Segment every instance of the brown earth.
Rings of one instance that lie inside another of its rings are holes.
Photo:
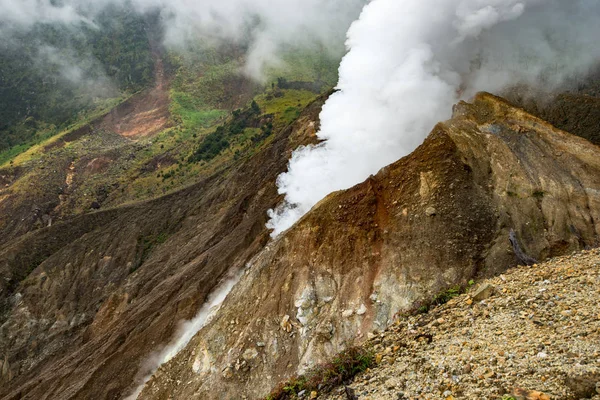
[[[0,244],[47,225],[69,214],[68,200],[76,173],[82,172],[85,178],[93,171],[102,172],[119,154],[115,149],[122,148],[125,152],[130,141],[156,134],[170,125],[168,81],[159,52],[154,52],[155,64],[155,83],[154,87],[136,95],[118,106],[106,115],[97,119],[82,127],[66,134],[43,148],[44,160],[23,166],[0,169]],[[60,155],[52,152],[64,148],[69,144],[86,138],[91,135],[101,136],[105,146],[98,154],[85,154],[82,158],[90,160],[80,168],[73,168],[74,155],[69,153]],[[19,196],[10,191],[10,186],[27,174],[30,188]]]
[[[348,400],[347,391],[364,400],[407,400],[412,398],[437,400],[486,399],[551,400],[600,399],[600,311],[597,306],[597,299],[600,292],[600,251],[595,249],[555,259],[543,264],[512,269],[497,277],[474,285],[469,293],[454,298],[447,303],[424,314],[398,320],[384,331],[371,336],[367,344],[379,362],[368,371],[358,376],[348,385],[349,391],[343,387],[317,398],[333,400]]]
[[[151,89],[147,90],[116,107],[107,115],[103,119],[97,128],[117,133],[129,139],[134,139],[151,136],[160,132],[167,128],[170,124],[169,111],[169,97],[168,80],[165,72],[162,58],[157,54],[155,54],[155,86]]]
[[[83,215],[21,236],[0,246],[0,273],[4,278],[0,283],[0,352],[6,373],[0,386],[0,399],[121,399],[134,385],[140,364],[151,353],[171,339],[179,321],[192,318],[220,278],[231,268],[240,268],[265,245],[269,236],[265,227],[267,210],[280,200],[274,183],[276,176],[284,170],[292,149],[307,141],[315,126],[322,103],[322,99],[307,108],[296,122],[277,134],[271,143],[246,161],[241,161],[182,191],[148,202]]]
[[[295,226],[269,245],[251,261],[249,268],[212,322],[199,332],[179,355],[158,370],[142,392],[140,399],[224,399],[259,398],[284,379],[327,359],[353,342],[362,342],[370,331],[385,328],[397,315],[417,308],[451,285],[466,285],[471,278],[497,274],[517,264],[517,260],[509,241],[509,232],[514,229],[523,252],[540,260],[597,244],[600,219],[600,148],[587,141],[562,131],[492,95],[480,93],[471,104],[461,103],[455,107],[453,119],[437,126],[423,144],[414,153],[385,168],[365,182],[348,190],[332,194],[320,203]]]
[[[142,361],[172,338],[179,321],[193,317],[223,274],[242,267],[260,252],[215,319],[178,356],[156,374],[141,397],[146,398],[237,398],[263,395],[280,380],[330,356],[354,340],[360,342],[370,330],[387,325],[397,313],[417,306],[450,284],[463,283],[475,275],[491,275],[517,263],[507,235],[514,228],[525,252],[540,259],[596,244],[600,184],[598,147],[568,134],[490,95],[479,95],[474,105],[460,104],[452,120],[438,126],[420,149],[355,188],[329,196],[287,234],[267,246],[266,211],[280,201],[273,181],[285,169],[291,150],[312,139],[323,99],[310,106],[293,125],[277,134],[275,140],[247,161],[241,161],[184,190],[156,200],[84,215],[43,227],[46,205],[33,209],[39,230],[27,233],[28,221],[19,222],[21,214],[0,214],[22,231],[10,230],[0,243],[0,357],[3,370],[0,399],[119,399],[130,392]],[[61,174],[44,173],[58,185],[65,183],[72,160],[59,160]],[[13,198],[0,199],[0,206],[10,211]],[[46,193],[49,207],[56,203],[56,194]],[[98,155],[80,161],[86,168]],[[196,373],[193,364],[209,366]],[[29,217],[33,211],[23,208],[23,215]]]

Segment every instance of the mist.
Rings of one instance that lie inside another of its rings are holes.
[[[258,80],[263,80],[265,67],[280,64],[279,53],[288,46],[307,47],[317,45],[342,56],[345,33],[349,26],[357,17],[367,0],[149,0],[98,0],[91,3],[85,0],[0,0],[0,33],[5,39],[18,32],[32,29],[38,24],[60,24],[69,29],[99,29],[94,20],[105,8],[113,6],[132,8],[141,15],[159,12],[164,34],[164,44],[171,48],[180,48],[200,39],[219,40],[237,43],[248,49],[244,73]]]
[[[189,342],[217,313],[227,296],[240,279],[244,270],[234,272],[230,271],[213,290],[194,318],[188,321],[181,323],[176,333],[170,343],[161,350],[153,354],[145,360],[138,374],[141,378],[138,379],[139,384],[133,392],[124,399],[127,400],[136,400],[146,384],[159,367],[172,359],[182,350],[186,347]]]
[[[278,178],[279,193],[285,194],[285,202],[269,213],[271,219],[268,225],[276,236],[290,227],[316,204],[328,194],[358,184],[383,167],[410,153],[420,144],[436,123],[450,118],[452,105],[462,98],[467,99],[479,91],[499,92],[508,86],[522,84],[550,92],[589,73],[600,58],[600,47],[595,42],[599,32],[600,3],[593,0],[402,0],[375,0],[365,6],[359,18],[348,30],[346,44],[348,51],[339,68],[338,92],[334,93],[323,107],[321,117],[320,144],[301,148],[293,153],[287,171]]]

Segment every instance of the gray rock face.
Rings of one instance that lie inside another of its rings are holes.
[[[366,344],[380,361],[368,371],[357,375],[349,385],[362,398],[381,400],[398,400],[400,391],[405,398],[460,399],[578,400],[583,399],[600,400],[596,391],[600,377],[600,316],[597,305],[597,294],[600,289],[600,249],[595,249],[570,256],[558,257],[532,268],[524,267],[513,268],[501,275],[483,282],[483,286],[497,288],[496,294],[482,302],[473,302],[469,294],[460,295],[426,313],[401,318]],[[343,386],[319,397],[323,400],[348,400]],[[560,310],[574,311],[567,318]],[[434,340],[420,340],[430,335]],[[447,323],[439,324],[440,319]]]
[[[423,144],[412,154],[385,168],[375,176],[349,190],[332,194],[319,204],[294,227],[272,243],[252,261],[249,271],[231,293],[218,314],[171,363],[159,371],[142,392],[142,399],[188,398],[194,395],[209,399],[259,398],[285,378],[326,360],[349,344],[364,341],[371,331],[384,329],[396,315],[414,308],[451,286],[465,284],[477,274],[493,275],[519,263],[509,240],[509,231],[514,230],[525,253],[540,260],[597,243],[600,224],[600,149],[586,141],[561,131],[494,96],[480,93],[472,104],[462,103],[456,106],[453,119],[438,125]],[[219,371],[240,359],[247,343],[256,343],[259,337],[266,342],[264,352],[248,363],[249,369],[234,371],[235,377],[225,385],[220,372],[197,377],[191,367],[195,355],[206,351],[214,362],[213,370]],[[241,328],[233,334],[227,334],[227,322],[239,316]],[[325,323],[332,325],[331,336],[323,335]],[[436,209],[435,217],[426,215],[428,206]],[[178,386],[170,384],[177,379],[189,384]]]

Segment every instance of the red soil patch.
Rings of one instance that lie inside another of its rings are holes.
[[[159,55],[155,53],[155,84],[154,88],[145,91],[135,96],[118,106],[105,116],[99,127],[103,129],[117,133],[128,138],[133,139],[151,136],[163,130],[169,126],[169,104],[168,83],[165,74],[163,62]]]

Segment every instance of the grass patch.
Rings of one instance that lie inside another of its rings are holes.
[[[141,237],[138,241],[138,251],[139,255],[138,262],[132,267],[131,267],[129,272],[130,274],[134,272],[147,260],[155,246],[165,243],[169,236],[169,234],[165,232],[155,235],[150,235]]]
[[[304,108],[313,101],[315,100],[318,95],[312,92],[305,90],[282,90],[277,88],[268,91],[256,97],[256,102],[258,103],[265,114],[270,114],[274,116],[274,123],[276,127],[280,128],[287,125],[296,120]]]
[[[42,128],[36,133],[35,138],[26,143],[15,146],[0,152],[0,167],[6,166],[7,164],[18,165],[30,160],[44,147],[55,142],[65,135],[83,127],[106,114],[115,107],[130,98],[132,96],[128,94],[121,97],[105,100],[99,103],[92,111],[82,112],[77,118],[77,122],[62,128],[51,125],[42,125]]]
[[[261,124],[261,110],[258,104],[254,100],[249,107],[243,110],[234,110],[232,117],[226,124],[218,127],[215,131],[204,138],[200,145],[188,159],[190,163],[205,161],[209,161],[218,156],[224,150],[230,147],[230,143],[238,136],[242,135],[248,129],[255,128]],[[273,128],[272,123],[268,122],[261,125],[261,129],[265,137],[271,135]]]
[[[542,199],[544,197],[545,193],[546,192],[540,191],[534,191],[532,194],[533,197],[538,199]]]
[[[422,314],[428,312],[433,307],[439,306],[445,304],[454,298],[466,293],[468,289],[472,287],[475,283],[475,280],[470,280],[466,286],[457,285],[449,288],[435,295],[429,302],[425,304],[420,306],[417,310],[417,312]]]
[[[372,350],[358,347],[352,347],[339,354],[329,363],[318,366],[314,368],[305,374],[291,379],[281,384],[268,395],[264,400],[279,400],[296,399],[301,391],[306,391],[309,395],[311,391],[318,391],[320,394],[329,392],[334,388],[350,380],[360,373],[373,366],[375,362],[374,352]]]
[[[280,55],[282,63],[278,65],[267,68],[265,72],[268,81],[275,82],[278,78],[283,77],[290,81],[314,82],[321,81],[330,86],[334,86],[337,82],[338,78],[338,69],[345,50],[341,49],[340,53],[336,55],[331,53],[331,51],[323,48],[319,49],[312,48],[310,49],[291,48]]]
[[[194,98],[191,94],[187,93],[173,91],[171,94],[171,107],[170,111],[172,115],[176,116],[183,127],[184,130],[196,130],[202,128],[207,128],[213,125],[216,121],[225,116],[227,112],[223,110],[211,109],[206,109],[197,98]]]

